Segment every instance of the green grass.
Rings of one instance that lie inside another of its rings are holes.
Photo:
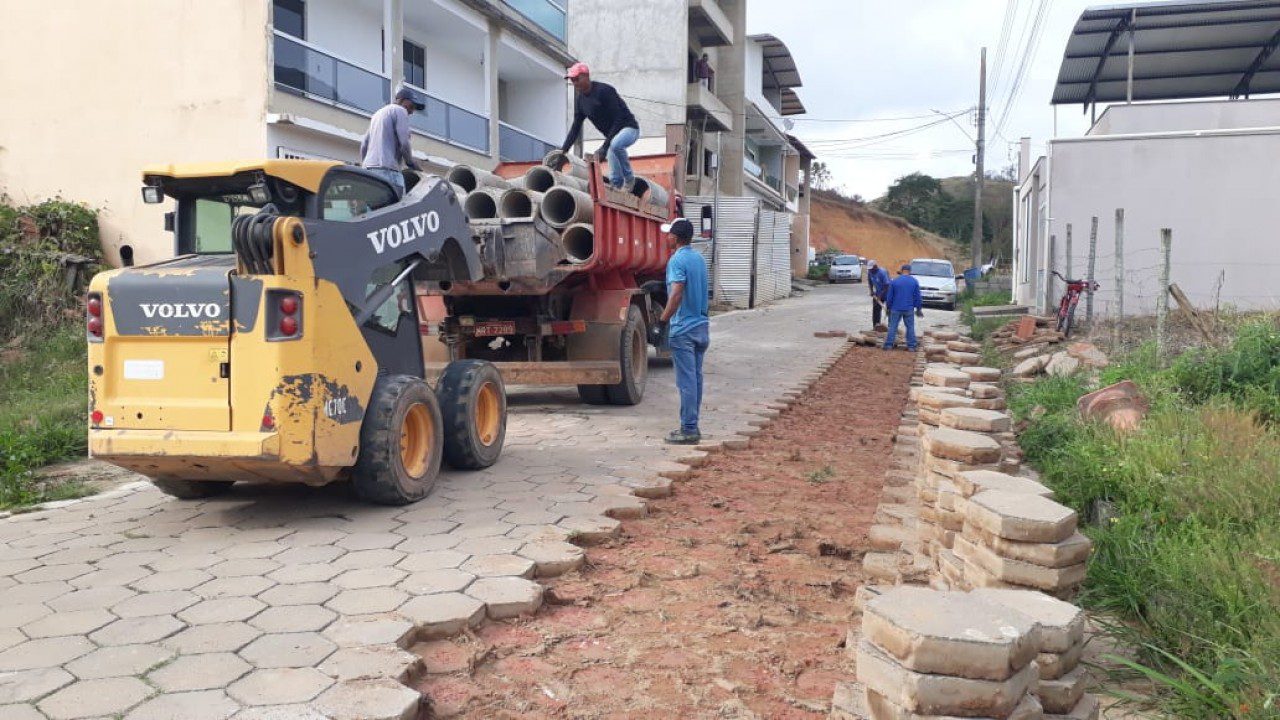
[[[1086,530],[1096,544],[1081,602],[1123,622],[1118,629],[1139,652],[1140,673],[1162,685],[1161,709],[1178,718],[1280,718],[1280,486],[1280,427],[1269,413],[1268,392],[1280,362],[1273,325],[1262,323],[1244,328],[1238,340],[1227,349],[1184,356],[1163,369],[1148,345],[1112,365],[1103,373],[1103,383],[1129,378],[1138,383],[1153,406],[1139,430],[1126,436],[1078,419],[1074,403],[1087,389],[1080,378],[1046,378],[1011,390],[1010,404],[1015,415],[1030,422],[1020,439],[1025,453],[1060,499],[1093,523]]]
[[[973,312],[974,307],[1009,305],[1010,301],[1009,292],[992,292],[977,294],[970,289],[966,289],[957,297],[961,321],[972,326],[975,320]]]
[[[87,384],[84,336],[78,322],[58,329],[26,350],[18,351],[22,356],[0,363],[0,510],[44,501],[84,495],[86,489],[73,483],[47,487],[35,481],[35,470],[52,463],[83,456],[86,448],[86,404]]]

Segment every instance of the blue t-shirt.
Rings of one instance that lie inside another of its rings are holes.
[[[687,245],[678,249],[667,263],[666,279],[668,294],[672,292],[674,283],[684,283],[684,293],[680,305],[670,320],[668,336],[675,336],[691,331],[709,322],[708,311],[708,293],[709,281],[706,263],[700,254]]]

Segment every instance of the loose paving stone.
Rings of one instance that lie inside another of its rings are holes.
[[[262,601],[249,597],[228,597],[203,601],[178,613],[177,617],[190,625],[199,625],[230,622],[246,620],[262,611],[266,606]]]
[[[974,464],[999,462],[1001,450],[999,443],[987,435],[944,427],[930,429],[922,438],[922,449],[933,457]]]
[[[1007,606],[1035,620],[1040,627],[1041,653],[1068,653],[1083,642],[1086,622],[1085,614],[1081,609],[1070,603],[1033,591],[985,589],[972,591],[974,595],[986,601]]]
[[[536,582],[516,577],[493,577],[478,579],[467,588],[466,594],[484,603],[488,617],[492,619],[504,619],[535,612],[541,604],[543,587]]]
[[[966,509],[967,520],[982,529],[1004,538],[1024,542],[1056,543],[1068,538],[1075,532],[1077,525],[1077,515],[1073,510],[1048,499],[1036,495],[993,491],[985,491],[968,498]]]
[[[961,430],[985,433],[993,433],[1008,432],[1011,427],[1012,419],[1007,414],[992,410],[986,410],[975,408],[947,408],[940,412],[939,420],[941,426]]]
[[[987,546],[998,555],[1013,560],[1051,568],[1063,568],[1086,562],[1092,550],[1092,542],[1079,531],[1059,543],[1025,543],[1005,539],[966,523],[965,530],[965,538],[976,544]]]
[[[927,369],[923,376],[924,383],[929,386],[967,388],[971,381],[971,377],[963,372],[949,368],[936,367]]]
[[[1100,713],[1100,704],[1098,699],[1094,696],[1090,694],[1086,694],[1068,714],[1045,714],[1045,720],[1098,720]]]
[[[339,589],[326,583],[316,582],[310,583],[287,584],[274,586],[258,595],[259,599],[272,606],[281,606],[322,604],[330,599],[338,593]]]
[[[81,679],[92,679],[141,675],[150,669],[174,657],[174,651],[155,645],[139,644],[100,648],[66,665],[66,669]]]
[[[410,720],[416,716],[422,698],[418,693],[393,680],[385,678],[373,680],[357,680],[338,683],[328,690],[315,701],[315,708],[334,720]]]
[[[1016,493],[1029,493],[1052,499],[1053,491],[1041,484],[1029,478],[1015,476],[1004,473],[992,471],[969,471],[956,474],[953,480],[962,497],[967,498],[979,492],[987,490],[995,490]]]
[[[400,681],[406,680],[421,663],[420,658],[413,654],[393,645],[375,645],[370,646],[340,649],[328,657],[318,668],[323,673],[339,681],[363,679],[390,678]]]
[[[84,635],[100,628],[115,620],[115,616],[104,610],[82,610],[70,612],[64,612],[45,617],[22,626],[22,632],[33,639],[74,635]]]
[[[585,552],[582,548],[566,542],[554,541],[540,541],[527,543],[519,550],[518,554],[533,561],[535,565],[535,576],[540,577],[556,577],[579,567],[585,562]]]
[[[355,590],[347,590],[340,593],[326,603],[327,607],[343,615],[359,615],[382,612],[388,612],[396,609],[408,599],[408,595],[404,592],[394,588],[381,587]]]
[[[1087,567],[1085,563],[1058,568],[1051,568],[1002,557],[992,550],[980,544],[974,543],[963,537],[955,538],[954,552],[962,559],[981,568],[997,580],[1010,585],[1029,587],[1051,592],[1060,592],[1079,585],[1085,578]]]
[[[37,703],[37,708],[52,720],[70,720],[76,718],[91,718],[120,714],[149,697],[152,691],[146,684],[135,678],[109,678],[79,681],[64,688]]]
[[[858,645],[857,665],[858,678],[868,689],[877,693],[893,704],[911,712],[928,715],[959,715],[995,717],[1007,717],[1024,698],[1037,679],[1037,668],[1032,662],[1006,680],[1000,681],[953,677],[944,675],[920,673],[909,670],[869,642],[864,641]]]
[[[337,613],[317,605],[290,605],[292,606],[274,607],[266,609],[247,622],[253,626],[268,633],[310,632],[322,630],[337,618]]]
[[[205,691],[177,693],[159,696],[142,704],[125,716],[125,720],[225,720],[240,707],[221,690],[207,690]]]
[[[222,652],[187,656],[181,657],[153,671],[146,676],[149,681],[165,692],[177,692],[224,688],[253,669],[251,665],[233,653]]]
[[[1084,667],[1078,667],[1058,679],[1050,680],[1040,680],[1037,684],[1035,692],[1046,712],[1056,714],[1070,713],[1083,697],[1087,686],[1088,676]]]
[[[336,645],[323,636],[313,632],[302,632],[265,635],[252,642],[239,651],[240,656],[258,668],[295,668],[315,666],[336,649]],[[278,701],[282,703],[292,701]]]
[[[234,652],[244,647],[256,638],[262,635],[261,631],[242,622],[231,622],[191,627],[163,640],[161,644],[171,648],[183,655],[216,652]]]
[[[76,678],[64,669],[55,667],[0,673],[0,704],[30,702],[53,692],[74,682]]]
[[[152,643],[168,637],[183,629],[186,626],[171,615],[160,615],[118,620],[89,635],[89,639],[100,646],[119,646],[140,643]]]
[[[588,545],[599,543],[616,536],[620,533],[621,524],[617,519],[594,516],[575,516],[566,518],[560,521],[557,526],[569,531],[571,540]]]
[[[485,616],[485,603],[474,597],[460,593],[444,593],[413,598],[398,610],[417,625],[419,632],[423,638],[439,638],[452,636],[469,627],[476,627]]]
[[[334,679],[312,667],[299,668],[282,668],[255,670],[227,687],[227,693],[238,702],[248,706],[273,705],[310,702],[334,683]]]
[[[407,617],[398,613],[381,613],[369,615],[341,617],[325,628],[322,635],[340,648],[386,645],[403,645],[415,630],[415,624]]]
[[[962,718],[951,716],[942,717],[935,715],[926,716],[910,712],[894,704],[874,691],[864,690],[863,711],[855,716],[856,720],[869,717],[879,720],[997,720],[993,718]],[[1001,716],[998,720],[1043,720],[1043,710],[1037,699],[1032,695],[1026,695],[1007,717]]]

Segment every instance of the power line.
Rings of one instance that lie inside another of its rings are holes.
[[[1028,70],[1036,56],[1045,25],[1044,21],[1054,0],[1041,0],[1036,15],[1028,42],[1021,59],[999,121],[996,126],[998,134],[1002,133],[1004,126],[1011,114],[1012,109],[1017,103],[1022,91]]]
[[[936,117],[935,113],[931,112],[927,114],[879,118],[846,118],[842,119],[832,118],[799,117],[785,118],[794,122],[852,123],[862,123],[893,122],[924,119]],[[688,103],[671,102],[618,93],[622,97],[630,100],[671,107],[688,108]],[[735,117],[744,117],[746,113],[735,113]]]
[[[967,108],[966,110],[949,115],[944,115],[930,122],[904,129],[866,137],[856,138],[805,140],[806,145],[826,150],[836,150],[840,149],[849,150],[870,146],[891,138],[909,136],[948,123],[958,116],[968,112]]]
[[[1006,0],[1006,8],[994,62],[994,69],[993,76],[998,80],[1002,71],[1009,38],[1016,15],[1017,0]],[[994,85],[992,89],[993,93],[998,92],[998,85]]]

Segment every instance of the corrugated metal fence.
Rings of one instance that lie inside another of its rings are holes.
[[[746,308],[787,297],[790,293],[790,250],[791,214],[761,209],[759,199],[744,197],[720,197],[718,208],[715,262],[711,263],[715,298],[739,308]],[[714,207],[715,198],[708,196],[694,196],[685,199],[685,214],[699,229],[703,207]],[[711,243],[695,243],[695,247],[710,261]]]

